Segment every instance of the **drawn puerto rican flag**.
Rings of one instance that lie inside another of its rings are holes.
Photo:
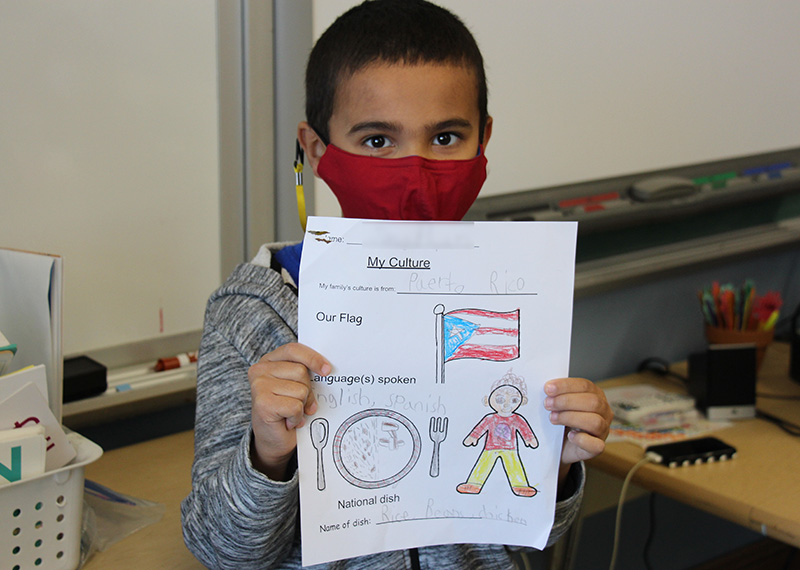
[[[443,336],[444,362],[458,359],[473,358],[494,361],[509,361],[519,357],[519,309],[507,312],[497,312],[480,309],[459,309],[445,313],[443,321]]]

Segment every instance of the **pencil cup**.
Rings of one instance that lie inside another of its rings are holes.
[[[758,370],[762,364],[766,349],[773,340],[774,336],[774,329],[766,330],[738,330],[706,326],[706,337],[709,344],[755,344],[756,348],[756,365]]]

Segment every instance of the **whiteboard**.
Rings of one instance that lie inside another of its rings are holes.
[[[441,0],[437,2],[460,16],[474,34],[484,56],[489,85],[489,111],[495,120],[492,138],[486,150],[490,171],[482,196],[554,186],[780,150],[800,146],[800,75],[797,71],[797,57],[800,52],[800,3],[787,0],[627,0],[554,2],[545,0]],[[356,3],[348,0],[317,0],[314,4],[314,30],[317,38],[337,15]],[[336,202],[322,184],[317,184],[320,209],[337,210]]]
[[[0,192],[2,199],[0,245],[57,254],[64,257],[64,303],[63,346],[66,355],[201,329],[205,302],[220,280],[219,185],[217,110],[216,18],[214,0],[116,0],[112,2],[30,0],[0,3]]]

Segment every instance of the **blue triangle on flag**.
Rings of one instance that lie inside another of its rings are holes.
[[[479,328],[478,324],[450,315],[444,315],[444,357],[445,361],[451,358],[460,347],[471,338],[475,330]]]

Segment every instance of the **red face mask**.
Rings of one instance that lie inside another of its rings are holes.
[[[474,158],[466,160],[433,160],[415,156],[392,159],[371,157],[349,153],[329,144],[318,165],[318,174],[328,184],[340,203],[344,217],[395,220],[423,220],[454,221],[461,220],[476,198],[486,178],[487,161],[482,151]]]

